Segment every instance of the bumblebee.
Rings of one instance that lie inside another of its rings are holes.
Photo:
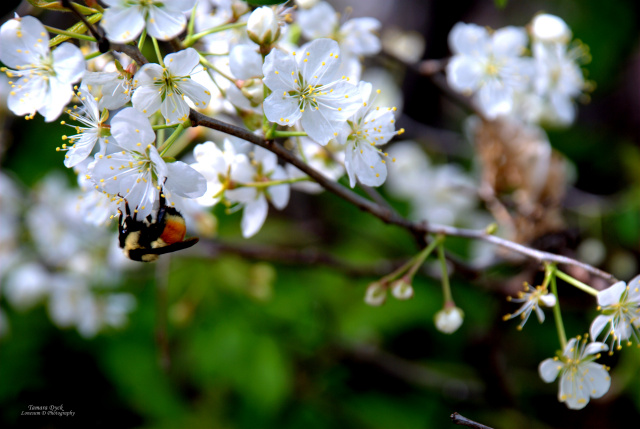
[[[185,240],[186,224],[182,215],[176,209],[166,206],[164,194],[160,192],[160,204],[154,220],[150,214],[142,221],[136,219],[137,214],[135,210],[132,218],[127,199],[124,200],[126,217],[119,209],[119,244],[126,256],[134,261],[149,262],[156,261],[160,255],[185,249],[194,245],[200,240],[196,236]]]

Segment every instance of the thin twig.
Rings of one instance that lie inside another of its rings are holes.
[[[454,412],[450,417],[453,422],[458,425],[465,426],[477,429],[492,429],[492,428],[474,421],[467,418],[463,416],[456,412]]]

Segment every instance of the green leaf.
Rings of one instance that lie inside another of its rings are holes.
[[[504,9],[506,6],[508,2],[508,0],[494,0],[494,3],[496,7],[500,9]]]

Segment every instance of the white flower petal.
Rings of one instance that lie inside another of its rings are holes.
[[[496,30],[491,39],[492,47],[494,55],[501,57],[515,57],[523,54],[528,42],[527,34],[525,28],[511,26],[507,26],[498,30]]]
[[[510,113],[513,107],[513,91],[502,83],[497,81],[495,82],[490,82],[481,87],[478,93],[478,102],[479,106],[488,119],[494,119],[501,115]]]
[[[583,355],[584,356],[600,353],[608,350],[608,346],[605,344],[601,342],[594,342],[596,341],[589,343],[585,348]]]
[[[272,204],[278,209],[281,210],[285,208],[288,203],[289,199],[290,189],[290,185],[286,184],[281,185],[272,186],[267,189],[270,198],[269,199]],[[269,179],[274,180],[285,180],[288,178],[287,174],[284,169],[280,166],[276,166],[274,172]]]
[[[294,81],[299,79],[298,72],[298,68],[297,64],[291,55],[279,49],[273,49],[266,58],[262,69],[264,77],[263,81],[265,85],[275,93],[282,93],[289,90],[296,89],[299,85]]]
[[[245,205],[241,222],[242,233],[244,238],[248,238],[256,234],[260,230],[266,219],[268,212],[268,204],[264,195],[259,195],[257,199]]]
[[[616,283],[608,288],[598,292],[597,298],[598,304],[602,307],[607,307],[619,303],[622,295],[626,288],[625,282],[621,281]]]
[[[54,62],[53,66],[56,76],[61,82],[65,82],[69,84],[74,83],[80,80],[84,74],[85,70],[85,62],[83,54],[78,47],[70,43],[63,43],[54,50],[52,55]]]
[[[599,315],[594,320],[590,328],[590,332],[591,338],[595,339],[610,322],[611,320],[611,316]]]
[[[155,134],[147,117],[134,108],[129,107],[122,110],[111,120],[111,132],[117,141],[119,146],[128,150],[140,152],[155,140]]]
[[[73,91],[69,82],[60,82],[57,78],[53,77],[49,79],[49,89],[45,94],[44,103],[38,110],[45,118],[46,123],[56,120],[60,115],[67,104],[71,99],[73,95]]]
[[[302,115],[298,103],[298,99],[288,96],[284,96],[280,93],[273,92],[264,102],[264,112],[268,120],[283,125],[293,126]]]
[[[603,365],[592,362],[585,364],[583,373],[585,385],[589,395],[593,398],[600,398],[610,389],[611,379],[609,374]]]
[[[205,108],[210,100],[211,96],[207,88],[191,79],[187,79],[182,81],[178,84],[179,89],[192,101],[197,108]]]
[[[543,381],[547,383],[553,382],[556,378],[559,372],[562,368],[562,363],[556,360],[549,358],[542,362],[539,366],[539,374]]]
[[[124,43],[134,40],[142,31],[145,25],[145,21],[143,15],[137,7],[125,7],[117,6],[106,9],[101,20],[101,25],[104,29],[106,33],[106,37],[111,41]]]
[[[176,195],[187,198],[196,198],[201,196],[206,192],[207,186],[207,182],[204,176],[190,166],[180,161],[166,164],[167,170],[167,179],[163,187]]]
[[[164,59],[165,65],[172,75],[179,76],[189,76],[199,63],[199,56],[196,50],[192,48],[188,48],[178,52],[166,55]]]
[[[556,296],[552,293],[548,293],[539,297],[539,301],[543,304],[548,307],[552,307],[556,305]]]
[[[447,83],[455,90],[461,92],[472,92],[479,88],[483,78],[483,67],[482,63],[471,57],[465,56],[454,56],[449,62],[446,69]]]
[[[0,29],[0,59],[5,65],[11,68],[33,64],[37,64],[41,63],[42,59],[49,57],[50,50],[48,46],[49,36],[43,25],[35,18],[31,16],[25,16],[18,19],[11,19],[4,23]]]
[[[262,72],[263,63],[261,55],[256,50],[255,46],[241,44],[233,47],[229,55],[229,66],[232,73],[237,79],[243,79],[260,78],[263,76]]]
[[[148,34],[153,37],[160,40],[168,40],[176,36],[184,30],[186,26],[186,17],[181,13],[172,13],[173,11],[167,10],[164,8],[153,5],[149,7],[148,16],[146,22],[146,26]]]
[[[162,104],[162,98],[161,91],[152,86],[142,86],[136,89],[131,99],[133,105],[136,110],[145,114],[146,116],[150,116],[159,110]]]
[[[448,36],[449,46],[453,54],[463,54],[473,56],[479,55],[484,51],[489,40],[489,36],[486,28],[473,24],[467,24],[460,22],[455,24]]]
[[[339,76],[340,56],[339,58],[340,50],[338,43],[331,39],[317,39],[303,46],[302,52],[298,54],[297,59],[301,72],[306,82],[314,85],[325,84],[335,81]]]

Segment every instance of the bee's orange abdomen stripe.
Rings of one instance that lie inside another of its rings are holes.
[[[186,226],[183,218],[176,216],[167,216],[165,219],[165,227],[163,232],[160,237],[167,245],[183,241],[186,234]]]

